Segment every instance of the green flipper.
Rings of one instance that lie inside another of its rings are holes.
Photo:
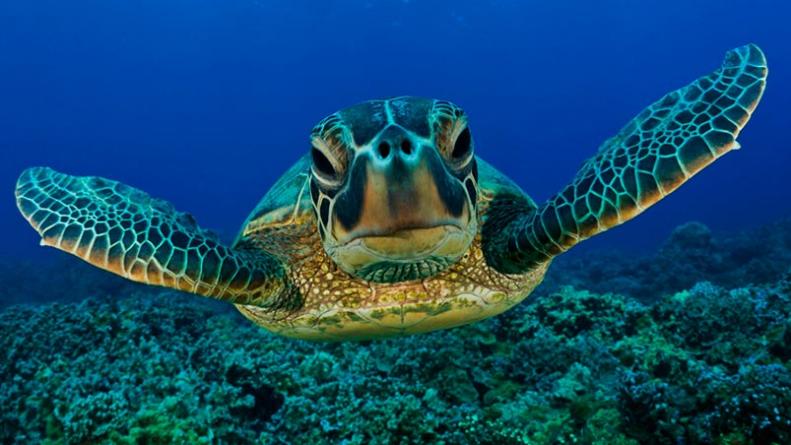
[[[505,195],[499,205],[496,199],[491,214],[483,228],[487,260],[500,270],[511,273],[522,272],[563,252],[580,241],[631,219],[670,193],[720,156],[739,147],[736,138],[760,100],[766,81],[767,67],[764,55],[756,45],[747,45],[728,52],[721,68],[683,88],[670,93],[643,111],[615,136],[604,143],[596,156],[586,161],[572,183],[536,210],[514,208],[513,199]]]
[[[59,173],[51,169],[38,167],[25,170],[18,180],[16,190],[17,205],[21,212],[42,238],[42,245],[52,246],[77,256],[93,265],[137,282],[168,287],[236,303],[269,307],[276,309],[297,304],[298,294],[288,281],[284,268],[276,258],[260,250],[233,249],[224,245],[210,232],[201,229],[190,215],[177,212],[169,203],[151,198],[144,192],[117,182],[97,177],[75,177]]]

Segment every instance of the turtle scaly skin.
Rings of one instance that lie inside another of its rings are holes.
[[[254,214],[261,214],[248,222],[238,239],[247,245],[279,252],[281,261],[290,265],[291,278],[305,300],[302,311],[277,313],[255,305],[236,305],[242,314],[261,326],[282,335],[310,339],[373,338],[424,332],[468,323],[498,314],[518,303],[541,282],[549,261],[523,274],[504,274],[489,266],[483,255],[481,237],[477,235],[466,253],[448,269],[424,279],[390,283],[370,282],[341,270],[322,248],[322,241],[316,232],[313,206],[307,196],[310,182],[309,160],[305,157],[290,170],[301,169],[301,174],[285,177],[266,196]],[[480,187],[477,204],[480,214],[485,214],[494,196],[506,189],[515,194],[523,193],[516,186],[485,162],[478,160]],[[536,207],[528,198],[524,197],[524,204]],[[297,182],[292,177],[302,177]]]
[[[749,45],[728,52],[721,69],[665,96],[631,121],[619,134],[604,143],[567,187],[539,207],[506,177],[474,154],[474,143],[464,111],[450,102],[409,97],[367,102],[342,110],[319,122],[311,136],[311,153],[298,161],[271,189],[249,216],[235,242],[228,247],[184,213],[129,186],[98,177],[74,177],[41,167],[25,170],[18,180],[16,194],[19,210],[42,237],[42,244],[65,250],[98,267],[139,282],[168,287],[231,302],[250,320],[276,333],[299,338],[326,340],[363,339],[425,332],[474,322],[503,312],[526,298],[542,279],[552,259],[584,239],[627,221],[663,198],[723,154],[738,147],[736,139],[760,100],[767,75],[766,60],[758,47]]]
[[[675,190],[694,175],[723,155],[739,147],[736,138],[751,116],[763,93],[768,72],[764,55],[756,45],[747,45],[728,52],[721,68],[681,89],[671,92],[639,114],[616,135],[603,143],[595,156],[587,161],[570,184],[535,211],[520,211],[516,217],[507,203],[503,208],[504,216],[492,215],[499,222],[484,229],[487,257],[498,268],[512,273],[529,269],[567,250],[578,242],[633,218]]]
[[[17,205],[26,218],[42,237],[41,244],[54,247],[77,256],[93,265],[134,281],[163,286],[228,301],[275,307],[299,306],[299,297],[288,279],[285,266],[268,252],[228,248],[212,233],[199,227],[191,215],[177,211],[169,203],[152,198],[143,192],[115,181],[97,177],[76,177],[59,173],[45,166],[25,170],[18,180],[16,191]]]

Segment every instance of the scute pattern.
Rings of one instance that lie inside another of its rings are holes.
[[[238,303],[255,305],[271,309],[288,308],[299,304],[299,295],[289,283],[283,268],[275,258],[260,250],[231,249],[222,244],[215,235],[199,227],[191,215],[177,212],[170,204],[152,198],[141,191],[117,182],[97,177],[76,177],[62,174],[48,168],[31,168],[22,173],[18,181],[16,190],[17,204],[21,212],[42,237],[42,243],[71,253],[96,266],[135,281],[174,288]]]
[[[277,180],[256,206],[242,226],[242,230],[237,238],[237,242],[247,233],[255,231],[256,227],[266,224],[286,223],[293,218],[295,211],[302,206],[310,206],[310,200],[307,195],[306,189],[309,183],[311,159],[309,155],[304,155]]]
[[[670,93],[643,111],[618,134],[604,143],[596,156],[585,163],[572,183],[535,211],[519,213],[509,221],[510,227],[500,227],[501,236],[494,235],[487,249],[490,259],[499,269],[511,273],[527,270],[566,250],[578,242],[632,218],[668,194],[723,154],[738,147],[735,139],[750,117],[762,95],[767,74],[766,61],[758,46],[748,45],[728,52],[721,68],[683,88]]]

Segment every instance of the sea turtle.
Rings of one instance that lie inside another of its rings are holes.
[[[341,110],[320,121],[311,132],[311,150],[281,177],[248,217],[235,241],[230,246],[197,225],[192,217],[136,189],[108,179],[69,176],[42,166],[22,172],[16,187],[17,207],[42,238],[42,244],[65,250],[98,267],[139,282],[168,287],[231,302],[249,319],[275,333],[305,339],[363,339],[425,332],[474,322],[500,313],[519,303],[539,284],[552,259],[583,240],[637,216],[729,150],[740,147],[735,140],[760,100],[767,75],[766,59],[759,48],[751,44],[728,52],[720,69],[660,99],[637,116],[584,163],[574,181],[539,207],[519,187],[474,153],[474,143],[466,114],[452,102],[413,97],[369,101]]]

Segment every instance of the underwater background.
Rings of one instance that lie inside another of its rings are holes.
[[[190,443],[765,444],[791,444],[791,150],[787,135],[791,97],[791,4],[783,1],[439,1],[175,0],[107,1],[3,0],[0,4],[0,292],[0,443]],[[540,203],[560,189],[602,142],[653,101],[718,67],[726,50],[752,42],[766,52],[770,73],[763,101],[739,138],[742,149],[724,157],[635,220],[588,241],[555,261],[543,285],[525,302],[502,316],[458,329],[384,341],[323,344],[278,338],[244,320],[231,306],[167,290],[136,285],[97,270],[66,254],[38,247],[38,237],[16,210],[13,193],[16,177],[26,166],[47,165],[69,174],[105,176],[138,187],[193,214],[200,223],[230,240],[266,189],[308,148],[309,129],[325,115],[365,99],[416,94],[455,101],[468,112],[478,155],[498,167]]]

